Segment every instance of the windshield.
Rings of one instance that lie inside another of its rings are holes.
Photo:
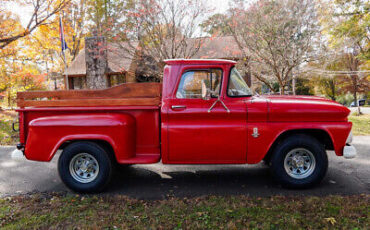
[[[253,94],[245,81],[241,76],[235,67],[231,70],[230,75],[230,77],[228,85],[228,96],[235,97],[239,97],[250,96]]]

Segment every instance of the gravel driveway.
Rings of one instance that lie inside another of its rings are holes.
[[[212,165],[192,166],[186,165],[170,166],[159,163],[151,165],[136,165],[120,171],[113,179],[111,184],[107,189],[104,194],[120,193],[133,198],[146,199],[164,199],[171,196],[182,197],[194,197],[212,194],[217,195],[242,195],[259,196],[282,195],[310,195],[351,194],[370,193],[370,136],[356,136],[353,141],[358,151],[358,158],[347,160],[342,157],[336,157],[333,152],[328,152],[329,158],[329,169],[326,177],[320,185],[312,189],[304,190],[288,190],[282,188],[272,180],[267,167],[262,164],[254,165]],[[69,192],[67,188],[63,185],[57,173],[56,163],[58,155],[49,163],[44,163],[28,161],[13,161],[10,155],[14,147],[0,147],[0,197],[23,193],[56,191],[57,192]]]

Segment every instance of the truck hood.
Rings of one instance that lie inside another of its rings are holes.
[[[278,122],[292,121],[303,122],[313,121],[316,122],[339,121],[347,121],[347,117],[351,111],[348,108],[334,101],[319,97],[313,96],[266,96],[269,106],[269,112],[268,119],[269,121]]]

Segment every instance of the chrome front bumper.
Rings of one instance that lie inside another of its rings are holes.
[[[356,157],[357,153],[356,148],[353,146],[351,144],[353,140],[353,135],[351,130],[348,136],[346,141],[346,145],[343,150],[343,157],[347,159],[351,159]]]
[[[343,152],[343,154],[344,158],[349,159],[355,158],[357,154],[356,148],[353,146],[348,144],[344,147]]]

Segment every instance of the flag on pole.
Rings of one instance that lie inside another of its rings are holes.
[[[68,49],[67,43],[66,43],[64,35],[64,30],[62,21],[62,17],[60,15],[60,32],[61,48],[61,49],[64,54],[64,50]]]
[[[65,67],[65,85],[67,90],[69,90],[69,79],[67,74],[66,73],[67,68],[67,64],[64,50],[68,49],[67,43],[66,43],[64,35],[64,30],[62,20],[62,16],[60,16],[60,23],[59,21],[60,27],[60,34],[61,46],[61,50],[63,55],[63,59]]]

